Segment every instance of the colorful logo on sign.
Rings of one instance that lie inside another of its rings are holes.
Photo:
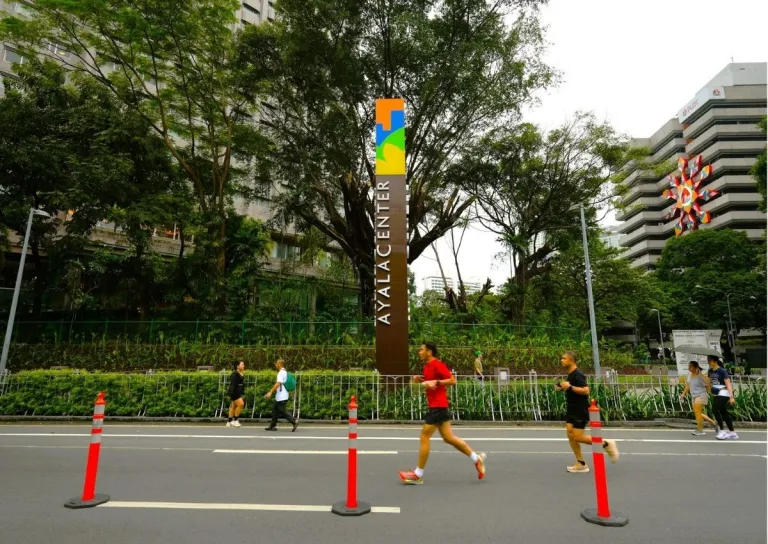
[[[404,99],[376,99],[376,175],[406,175],[405,152],[405,124]]]
[[[680,158],[677,165],[682,176],[669,175],[671,189],[664,190],[663,197],[677,201],[673,210],[665,219],[678,218],[674,228],[677,236],[682,235],[686,230],[693,231],[698,229],[699,224],[708,224],[711,220],[710,212],[701,210],[701,204],[706,203],[719,194],[717,190],[701,189],[702,183],[711,176],[713,169],[710,164],[702,168],[702,156],[700,155],[691,163],[686,159]]]

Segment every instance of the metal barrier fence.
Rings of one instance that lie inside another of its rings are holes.
[[[375,323],[371,321],[340,322],[308,321],[261,322],[257,321],[174,321],[149,320],[141,321],[18,321],[14,323],[13,342],[33,344],[72,344],[110,342],[117,340],[128,340],[151,344],[185,341],[210,344],[255,345],[351,344],[360,345],[373,345],[375,336]],[[441,345],[498,347],[504,346],[511,338],[533,336],[579,342],[582,338],[582,331],[570,328],[504,324],[428,323],[412,321],[409,326],[412,344],[430,337]],[[5,330],[5,323],[0,321],[0,330]]]
[[[0,415],[87,415],[97,391],[106,391],[109,415],[140,417],[224,417],[230,403],[226,396],[229,373],[89,374],[64,371],[57,372],[8,375],[0,378]],[[348,400],[353,393],[358,397],[359,419],[416,421],[424,419],[427,409],[422,387],[411,382],[411,376],[382,376],[375,373],[326,374],[296,373],[297,388],[291,396],[294,413],[302,419],[339,420],[346,418]],[[541,376],[532,370],[528,375],[480,380],[460,375],[457,386],[448,388],[454,420],[518,421],[562,420],[565,410],[564,395],[555,391],[553,382],[556,376]],[[693,415],[690,399],[680,399],[683,386],[665,377],[647,376],[623,376],[612,374],[600,383],[591,380],[591,397],[596,398],[606,420],[651,420],[657,418],[689,418]],[[736,403],[732,410],[735,418],[744,421],[765,421],[767,397],[765,380],[746,377],[733,377]],[[272,374],[246,374],[246,406],[242,417],[265,418],[271,414],[271,402],[262,397],[275,381]]]

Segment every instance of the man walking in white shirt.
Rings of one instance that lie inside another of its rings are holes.
[[[275,400],[273,406],[271,424],[264,430],[271,431],[277,431],[277,422],[281,417],[292,423],[293,427],[292,432],[295,432],[299,422],[291,415],[286,412],[286,406],[289,399],[289,392],[285,385],[288,380],[288,374],[285,368],[284,360],[280,359],[276,361],[275,366],[278,371],[276,382],[265,396],[265,398],[270,398],[275,393]]]

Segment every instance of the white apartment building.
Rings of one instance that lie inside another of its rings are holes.
[[[618,226],[607,226],[602,229],[601,237],[600,238],[606,248],[614,248],[616,249],[621,248],[620,241],[621,234],[618,229]]]
[[[435,291],[442,293],[446,287],[453,289],[456,291],[458,290],[458,281],[451,277],[446,277],[444,282],[442,276],[428,276],[422,279],[423,292],[430,291]],[[463,282],[467,294],[472,294],[481,291],[483,284],[481,281],[476,278],[469,278]]]
[[[633,145],[651,149],[651,163],[676,162],[680,158],[692,160],[701,154],[704,165],[712,164],[714,172],[701,186],[719,191],[718,195],[701,207],[711,213],[711,222],[699,228],[732,228],[744,231],[752,239],[761,239],[766,227],[766,214],[758,210],[760,197],[750,170],[757,156],[766,148],[766,138],[756,125],[766,114],[766,63],[731,63],[704,86],[681,109],[676,117],[668,120],[652,137],[633,139]],[[627,209],[617,213],[616,219],[622,222],[619,228],[621,246],[627,248],[623,255],[632,260],[633,266],[648,269],[653,268],[668,240],[675,235],[674,229],[675,219],[666,219],[675,202],[662,197],[663,191],[669,187],[669,180],[638,168],[635,163],[624,166],[629,175],[624,182],[629,191],[622,197]]]

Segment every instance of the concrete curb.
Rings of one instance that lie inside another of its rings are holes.
[[[158,417],[143,417],[107,416],[108,423],[131,424],[172,424],[176,423],[197,424],[222,424],[226,418]],[[0,424],[46,424],[91,423],[92,416],[0,416]],[[603,423],[603,427],[644,428],[666,428],[695,429],[695,423],[691,420],[667,418],[650,421],[612,421]],[[493,427],[548,427],[559,428],[563,426],[563,421],[484,421],[458,420],[453,422],[453,426]],[[421,425],[421,421],[379,420],[369,420],[359,419],[362,425],[370,426]],[[347,425],[347,420],[301,420],[302,426],[323,425]],[[745,429],[767,429],[767,422],[735,422],[737,427]],[[269,422],[269,418],[254,418],[240,417],[243,421],[263,423]]]

